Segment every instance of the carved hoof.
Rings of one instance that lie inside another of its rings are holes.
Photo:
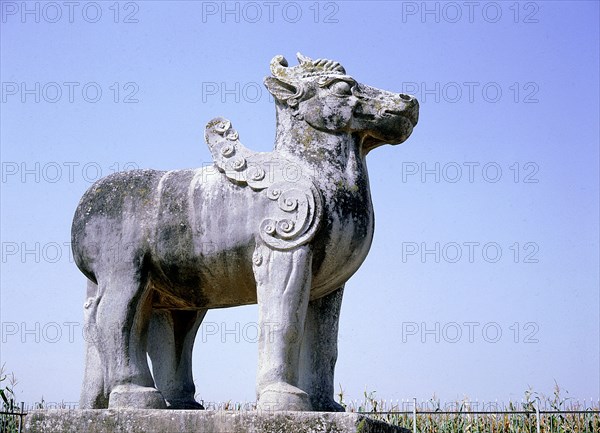
[[[164,409],[167,407],[164,399],[161,393],[153,387],[143,387],[135,385],[119,385],[111,391],[109,401],[109,408],[128,408],[151,409]]]
[[[267,411],[312,411],[312,407],[307,393],[296,387],[283,383],[279,383],[266,387],[260,394],[257,404],[259,409]]]
[[[311,402],[314,411],[325,412],[345,412],[345,408],[338,403],[333,400],[334,399],[328,398],[330,399],[326,399],[318,400],[312,399]]]
[[[204,410],[205,408],[199,403],[194,400],[168,400],[167,405],[168,409],[173,409],[194,410]]]
[[[102,393],[93,393],[84,388],[80,399],[79,406],[80,409],[104,409],[108,407],[109,400],[108,400],[107,396]]]

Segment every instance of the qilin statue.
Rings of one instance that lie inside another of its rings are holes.
[[[86,328],[96,330],[87,343],[84,381],[80,404],[81,408],[203,408],[196,401],[191,362],[195,336],[208,309],[258,304],[259,317],[257,403],[260,408],[306,411],[343,411],[333,398],[339,315],[344,285],[365,260],[373,238],[374,220],[365,156],[380,145],[404,143],[417,123],[419,106],[413,96],[380,90],[357,82],[339,63],[323,59],[313,60],[298,54],[299,65],[291,67],[281,55],[271,60],[271,75],[263,81],[275,100],[277,120],[274,151],[254,152],[244,146],[230,121],[219,117],[208,122],[205,134],[215,165],[201,169],[164,171],[140,170],[116,173],[97,181],[83,196],[76,211],[72,227],[72,244],[76,264],[89,280],[84,308]],[[151,375],[147,353],[154,369]]]

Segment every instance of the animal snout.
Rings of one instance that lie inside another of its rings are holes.
[[[414,126],[417,124],[419,115],[419,104],[417,99],[413,96],[401,93],[399,95],[405,106],[406,117],[408,117],[413,125]]]
[[[386,108],[384,111],[389,114],[402,116],[410,120],[410,121],[414,127],[417,124],[419,115],[419,104],[417,99],[413,96],[401,93],[397,95],[399,95],[401,101],[397,101],[397,103],[395,107]]]
[[[402,93],[400,93],[399,96],[401,100],[402,103],[409,109],[416,106],[418,109],[418,100],[414,96]]]

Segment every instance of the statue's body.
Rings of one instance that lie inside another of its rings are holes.
[[[273,75],[264,81],[277,103],[277,127],[275,151],[255,154],[242,145],[229,120],[215,119],[207,125],[206,136],[216,167],[168,172],[141,170],[114,174],[95,183],[82,198],[73,221],[73,247],[76,263],[89,280],[85,313],[87,328],[96,331],[87,348],[85,377],[81,399],[81,408],[124,407],[158,408],[167,406],[175,408],[201,408],[195,401],[190,359],[196,333],[208,309],[259,303],[259,364],[257,394],[259,407],[286,410],[342,410],[333,399],[333,375],[337,352],[337,329],[343,286],[366,258],[373,235],[373,215],[365,159],[367,152],[384,143],[399,144],[409,136],[418,118],[418,102],[410,96],[381,91],[355,82],[337,62],[309,59],[299,55],[300,65],[291,69],[280,55],[270,64]],[[150,374],[146,354],[152,359],[154,378]]]

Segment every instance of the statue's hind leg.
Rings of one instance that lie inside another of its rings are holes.
[[[169,408],[176,409],[203,409],[202,405],[195,401],[195,387],[192,374],[192,352],[197,331],[206,313],[206,310],[195,311],[173,310],[155,310],[152,314],[149,331],[147,348],[152,364],[154,378],[156,385],[166,400]]]
[[[113,266],[107,276],[97,275],[100,297],[97,313],[98,347],[106,363],[105,385],[109,393],[109,408],[165,408],[166,404],[161,394],[155,387],[148,365],[146,351],[146,339],[151,310],[151,300],[145,279],[136,268],[128,266],[128,260],[122,260],[119,267]]]
[[[97,333],[96,318],[99,298],[98,295],[98,286],[93,282],[88,280],[87,287],[87,294],[84,306],[84,337],[86,346],[85,365],[84,376],[79,406],[82,409],[100,409],[108,407],[108,396],[105,389],[105,362],[102,358],[97,346]]]
[[[310,290],[312,255],[309,246],[302,246],[290,251],[280,251],[271,249],[265,246],[258,246],[255,252],[253,268],[256,281],[259,312],[259,357],[257,381],[258,407],[265,410],[290,410],[303,411],[312,410],[307,393],[298,387],[300,351]]]
[[[300,360],[300,387],[307,392],[314,410],[332,412],[344,411],[343,407],[334,400],[334,372],[337,354],[338,323],[343,294],[343,287],[326,296],[309,302],[304,335]]]

